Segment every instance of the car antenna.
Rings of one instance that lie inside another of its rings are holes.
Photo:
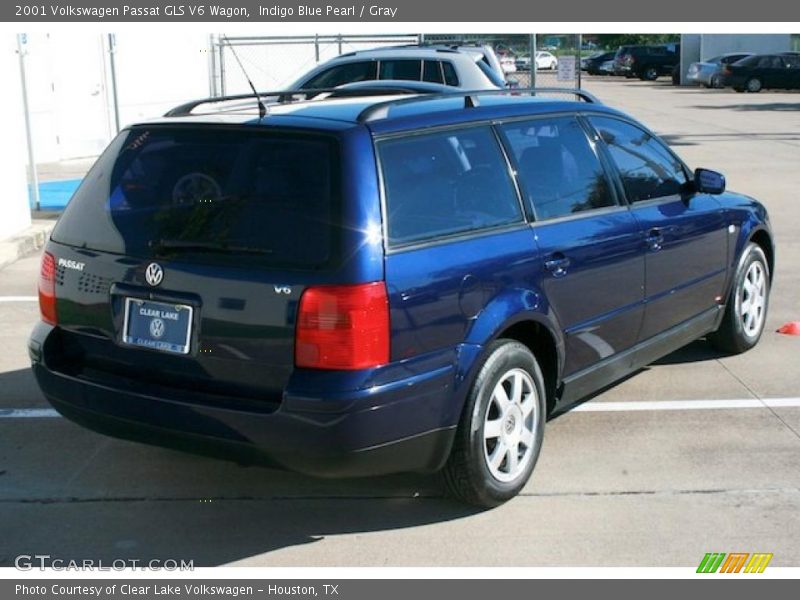
[[[267,111],[266,107],[262,101],[254,85],[248,75],[232,44],[228,43],[231,52],[239,66],[257,101],[259,114],[259,119],[261,119],[266,115]],[[227,36],[224,36],[225,41],[229,42]]]

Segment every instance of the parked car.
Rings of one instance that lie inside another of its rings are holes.
[[[482,61],[502,78],[504,78],[504,73],[497,54],[492,46],[487,44],[466,42],[461,43],[443,44],[427,44],[398,46],[398,48],[422,48],[433,49],[454,50],[473,55]]]
[[[791,53],[778,54],[754,55],[732,64],[725,65],[722,72],[723,86],[731,87],[738,92],[758,93],[763,89],[800,89],[800,56],[796,56]]]
[[[691,83],[701,85],[708,88],[719,88],[723,87],[723,69],[725,65],[736,63],[738,61],[752,55],[752,53],[737,52],[719,55],[705,61],[699,62],[691,63],[687,72],[687,80]]]
[[[521,55],[517,57],[515,63],[517,71],[524,71],[522,72],[530,71],[531,67],[531,59],[530,55]]]
[[[752,349],[764,329],[774,262],[773,238],[765,207],[751,198],[726,191],[722,174],[687,167],[661,139],[635,120],[578,90],[579,102],[501,91],[473,94],[349,98],[277,103],[267,111],[223,98],[183,105],[162,119],[126,127],[98,159],[58,221],[44,250],[38,286],[41,316],[28,345],[36,380],[51,404],[68,419],[110,435],[334,477],[442,469],[450,493],[468,503],[493,507],[520,492],[537,463],[548,416],[702,336],[727,353]]]
[[[493,89],[505,87],[506,83],[502,76],[484,61],[482,52],[464,51],[448,48],[410,47],[392,47],[347,53],[334,58],[316,67],[295,81],[288,89],[326,89],[360,81],[384,79],[422,81],[469,89]]]
[[[610,70],[613,73],[613,60],[615,56],[616,52],[603,52],[601,53],[597,53],[591,56],[581,60],[581,68],[589,74],[594,75],[608,74]],[[607,63],[612,62],[612,69],[608,69]],[[600,68],[605,65],[605,71]]]
[[[599,75],[615,75],[614,69],[615,61],[611,59],[600,64],[597,70]]]
[[[662,44],[655,45],[621,46],[615,56],[615,74],[632,78],[636,77],[648,81],[653,81],[662,76],[671,76],[674,68],[680,63],[680,44]]]
[[[516,63],[515,59],[511,56],[507,55],[500,56],[500,64],[504,74],[513,73],[517,71]]]
[[[537,51],[535,54],[536,70],[555,70],[558,65],[558,60],[553,54],[547,51]]]

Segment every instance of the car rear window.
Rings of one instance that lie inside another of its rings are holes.
[[[183,260],[239,264],[244,256],[257,265],[318,268],[334,261],[339,209],[338,156],[335,140],[321,136],[245,130],[237,127],[136,127],[122,132],[105,151],[83,181],[59,221],[51,237],[56,242],[118,254],[142,257],[178,257]]]

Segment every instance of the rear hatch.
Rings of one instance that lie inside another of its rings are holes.
[[[55,258],[59,349],[51,355],[59,367],[78,376],[168,390],[178,399],[186,394],[231,402],[279,402],[294,365],[295,323],[300,296],[306,286],[326,281],[341,261],[341,188],[338,143],[333,136],[238,126],[157,125],[135,127],[120,134],[90,171],[56,226],[48,250]]]

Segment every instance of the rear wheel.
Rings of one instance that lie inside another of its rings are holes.
[[[750,79],[746,82],[746,90],[750,93],[757,93],[761,91],[763,85],[760,79],[754,77]]]
[[[526,346],[513,340],[498,340],[489,347],[489,352],[470,391],[459,425],[452,451],[443,472],[445,483],[451,495],[464,502],[483,507],[493,507],[513,498],[526,484],[535,466],[542,444],[546,414],[545,389],[542,373],[534,356]]]
[[[770,275],[767,261],[763,251],[756,243],[750,243],[745,249],[738,265],[733,284],[727,303],[725,315],[719,329],[708,336],[709,341],[717,348],[723,351],[734,354],[745,352],[757,344],[764,330],[768,305],[770,288]]]

